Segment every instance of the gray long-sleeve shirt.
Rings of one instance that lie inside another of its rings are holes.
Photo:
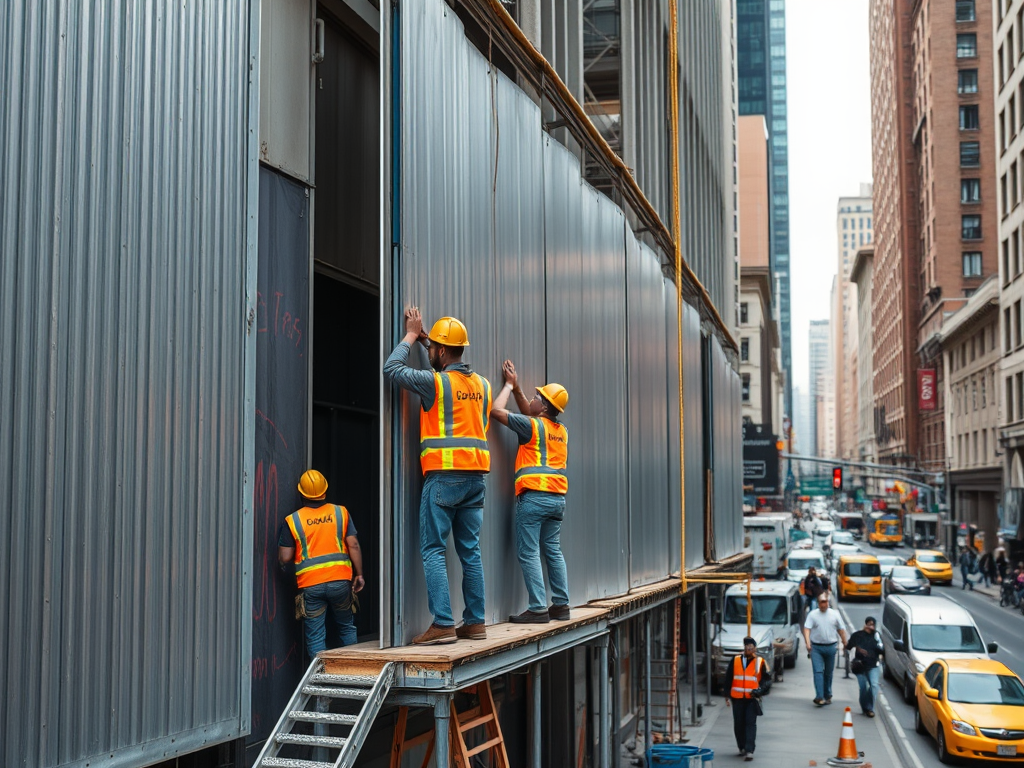
[[[434,371],[417,369],[408,365],[409,358],[411,353],[411,345],[403,341],[398,344],[386,361],[383,370],[385,377],[400,387],[419,395],[423,411],[429,411],[435,401],[435,388]],[[446,366],[443,371],[456,371],[466,374],[471,374],[472,370],[468,364],[462,362]]]

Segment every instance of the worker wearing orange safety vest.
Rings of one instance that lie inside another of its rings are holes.
[[[425,632],[412,639],[415,644],[453,643],[460,639],[485,639],[485,588],[479,541],[485,496],[485,477],[491,468],[487,437],[491,407],[491,385],[461,360],[469,342],[467,329],[457,318],[443,317],[434,324],[429,334],[424,332],[421,314],[415,306],[405,311],[405,336],[384,364],[385,378],[420,396],[420,464],[424,475],[419,514],[420,541],[429,608],[434,620]],[[452,612],[447,572],[446,549],[450,532],[463,569],[462,588],[465,606],[462,625],[456,628]],[[416,340],[428,348],[429,371],[412,368],[408,363]]]
[[[751,637],[745,637],[743,653],[735,657],[729,667],[725,682],[727,706],[731,704],[733,710],[734,734],[739,751],[739,755],[749,761],[753,759],[756,736],[756,719],[761,712],[761,695],[771,681],[771,675],[766,662],[757,653],[756,641]]]
[[[362,560],[356,529],[345,507],[326,502],[327,480],[319,471],[312,469],[303,473],[298,485],[299,492],[309,503],[287,517],[278,536],[279,549],[278,558],[282,568],[293,562],[299,591],[298,614],[302,617],[307,650],[311,657],[326,649],[326,612],[330,610],[341,646],[357,643],[357,636],[352,609],[352,596],[363,589]]]
[[[528,401],[521,387],[512,360],[503,363],[504,385],[495,400],[492,417],[517,433],[519,444],[515,468],[516,514],[515,518],[517,551],[526,584],[529,603],[526,611],[509,617],[513,623],[547,623],[552,619],[568,621],[570,614],[566,567],[560,546],[560,531],[564,515],[568,480],[566,475],[568,430],[557,420],[569,401],[566,388],[553,382],[537,388],[538,395]],[[548,609],[541,559],[546,562],[553,603]],[[510,393],[514,395],[521,414],[511,413],[505,409]]]

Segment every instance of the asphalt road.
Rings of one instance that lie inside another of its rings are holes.
[[[1000,648],[993,657],[1003,663],[1024,679],[1024,616],[1018,609],[1001,608],[996,599],[968,590],[962,590],[959,571],[955,568],[954,585],[950,587],[933,586],[932,594],[953,600],[969,610],[977,624],[985,642],[996,642]],[[914,729],[914,707],[903,702],[901,691],[897,683],[883,680],[881,690],[897,720],[905,733],[907,743],[917,755],[923,768],[938,765],[935,742],[931,737],[917,734]],[[852,629],[860,629],[867,615],[873,615],[881,623],[882,603],[845,601],[839,604],[853,625]],[[911,556],[911,549],[897,548],[891,552],[905,558]],[[867,545],[860,545],[865,552],[876,554],[890,551],[874,549]]]

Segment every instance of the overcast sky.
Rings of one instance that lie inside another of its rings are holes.
[[[791,257],[791,321],[794,385],[808,391],[808,321],[829,318],[828,298],[837,266],[836,208],[839,196],[858,196],[860,183],[871,181],[868,8],[868,0],[786,0],[787,45],[789,180]]]

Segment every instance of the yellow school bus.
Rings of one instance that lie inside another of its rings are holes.
[[[900,518],[894,514],[890,513],[878,516],[872,515],[868,525],[868,541],[873,546],[887,546],[892,547],[899,546],[902,542],[902,527]]]

